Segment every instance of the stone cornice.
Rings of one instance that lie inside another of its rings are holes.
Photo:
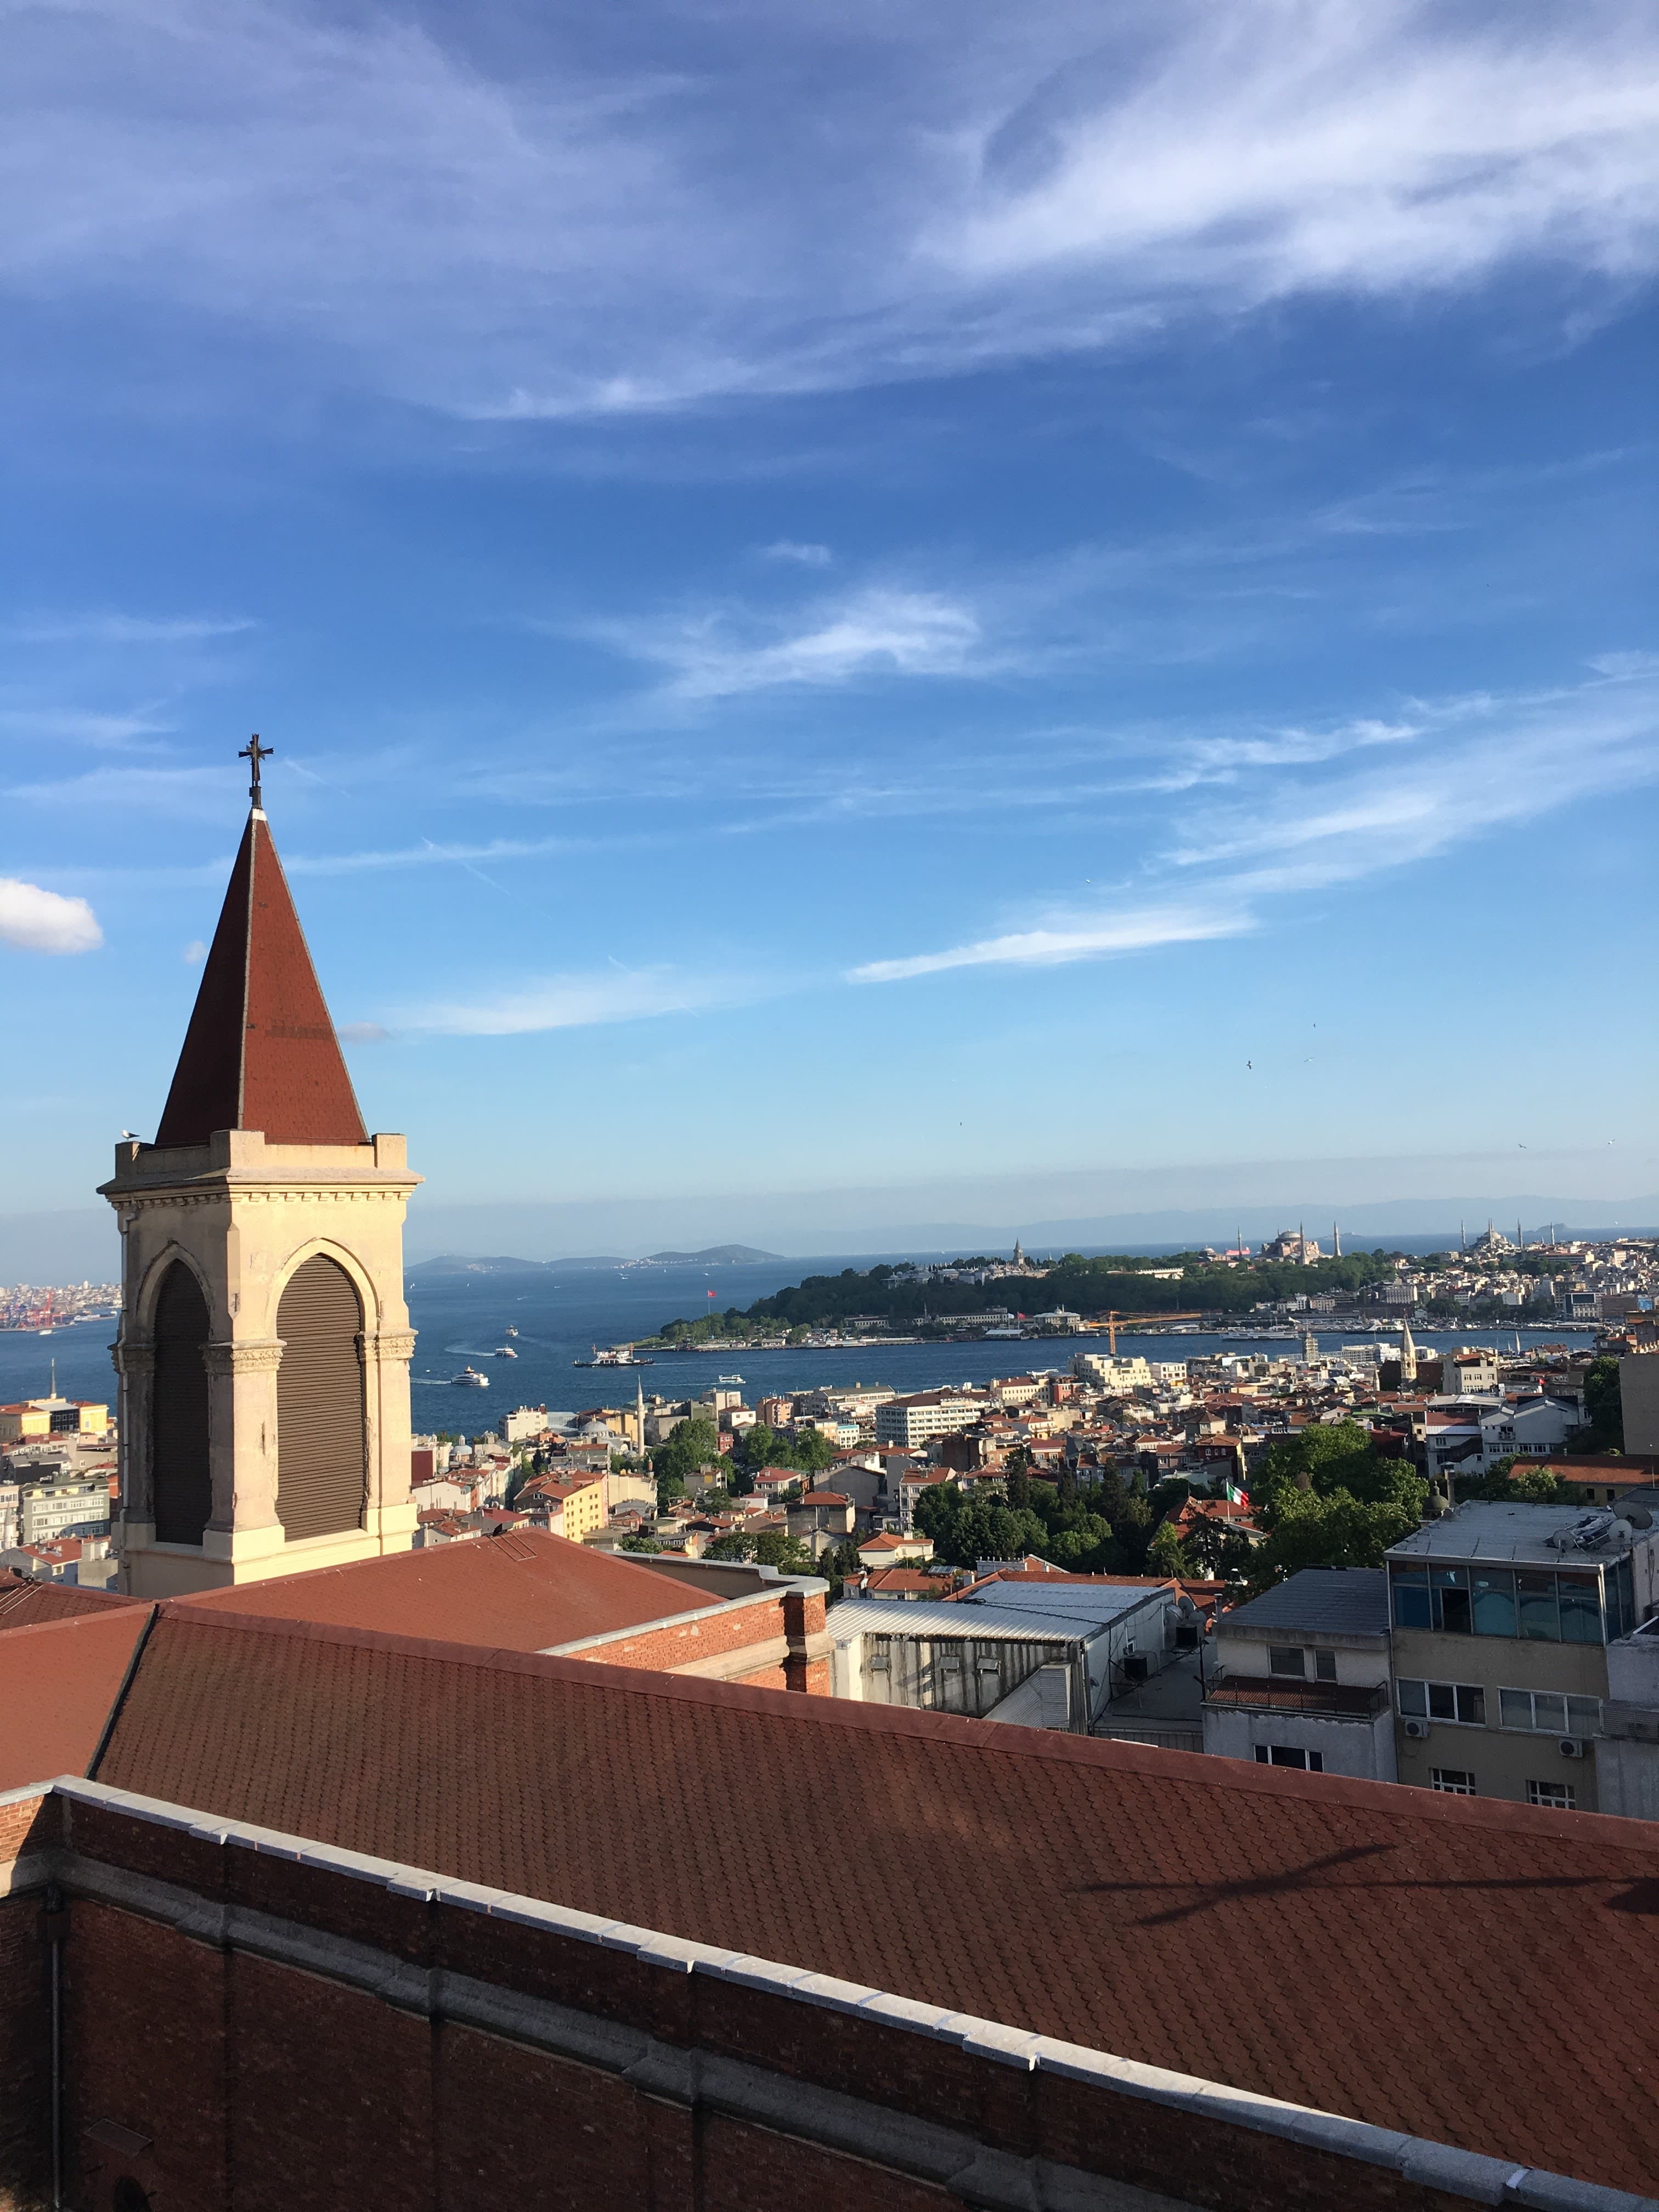
[[[406,1362],[411,1358],[416,1346],[417,1333],[412,1329],[365,1332],[362,1340],[366,1358],[382,1362]]]
[[[270,1339],[210,1342],[203,1347],[204,1364],[210,1376],[222,1376],[272,1370],[280,1366],[283,1348],[283,1340]]]

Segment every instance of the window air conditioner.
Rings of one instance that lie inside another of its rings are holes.
[[[1429,1736],[1429,1725],[1426,1720],[1414,1717],[1406,1719],[1404,1725],[1406,1736],[1414,1740],[1424,1740]]]
[[[1558,1747],[1559,1753],[1564,1758],[1582,1759],[1584,1755],[1584,1744],[1583,1740],[1574,1737],[1564,1737],[1559,1740]]]

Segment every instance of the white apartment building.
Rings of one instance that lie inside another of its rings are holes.
[[[937,1437],[969,1428],[989,1410],[990,1401],[984,1395],[943,1389],[895,1398],[877,1407],[875,1425],[877,1446],[912,1449]]]
[[[1144,1357],[1083,1352],[1073,1356],[1073,1374],[1077,1379],[1093,1382],[1109,1391],[1125,1392],[1153,1386],[1154,1378],[1151,1366]]]

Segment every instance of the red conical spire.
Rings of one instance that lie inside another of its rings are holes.
[[[271,1144],[364,1145],[367,1133],[256,787],[256,800],[240,848],[155,1142],[159,1147],[203,1144],[218,1128],[260,1129]]]

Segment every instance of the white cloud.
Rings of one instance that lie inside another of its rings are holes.
[[[1093,917],[1074,916],[1042,927],[972,941],[939,951],[867,963],[848,972],[847,981],[858,983],[903,981],[968,967],[1000,966],[1028,967],[1060,965],[1121,953],[1240,934],[1253,927],[1252,916],[1241,901],[1223,892],[1213,901],[1121,908]]]
[[[0,943],[20,949],[58,955],[90,951],[101,945],[104,938],[91,906],[83,897],[63,896],[18,879],[0,878]]]
[[[384,1025],[374,1022],[362,1021],[341,1024],[337,1033],[341,1042],[349,1044],[358,1044],[380,1042],[388,1040],[390,1032]]]
[[[410,13],[300,10],[265,0],[93,0],[16,14],[0,118],[10,157],[0,191],[0,281],[32,295],[132,297],[312,355],[398,396],[499,420],[630,413],[737,395],[829,388],[1135,338],[1190,308],[1228,313],[1290,294],[1392,295],[1469,285],[1523,260],[1619,284],[1659,259],[1659,20],[1627,0],[1576,0],[1571,9],[1454,8],[1419,0],[1125,0],[1105,13],[1067,0],[991,0],[974,11],[902,0],[881,9],[688,10],[645,1],[613,25],[599,12],[578,39],[556,13],[457,16],[447,42]],[[674,73],[638,57],[672,52]]]
[[[1589,665],[1607,678],[1618,680],[1659,673],[1659,653],[1638,650],[1609,652],[1593,657]]]
[[[759,549],[762,557],[771,561],[815,568],[830,566],[834,557],[830,548],[822,544],[797,542],[785,539],[777,541]]]
[[[190,941],[183,949],[181,957],[185,964],[195,966],[202,963],[206,958],[209,949],[208,944],[204,940],[198,939]]]
[[[768,994],[756,982],[732,976],[689,975],[666,966],[632,969],[618,967],[591,973],[554,975],[477,1003],[442,1003],[420,1009],[401,1018],[399,1027],[456,1036],[512,1036],[622,1022],[744,1004]]]
[[[9,624],[5,634],[16,642],[34,644],[78,643],[117,646],[174,645],[197,643],[244,632],[257,626],[250,618],[184,617],[155,618],[111,613],[30,617]]]
[[[866,676],[960,677],[980,672],[985,664],[979,619],[969,607],[939,592],[873,586],[792,617],[757,616],[735,609],[646,623],[605,625],[592,635],[635,658],[655,663],[669,671],[668,691],[682,700],[705,700],[792,685],[837,687]]]

